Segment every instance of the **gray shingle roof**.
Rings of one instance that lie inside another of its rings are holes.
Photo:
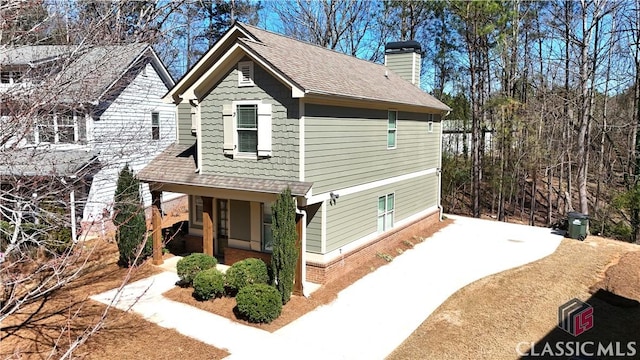
[[[258,42],[247,39],[238,39],[240,41],[306,91],[311,93],[332,95],[351,98],[373,100],[402,104],[422,106],[445,111],[451,110],[448,106],[404,79],[383,65],[374,63],[314,45],[300,41],[244,24],[238,24],[260,41]]]
[[[195,145],[189,145],[173,144],[160,154],[138,173],[138,178],[144,182],[162,183],[224,189],[277,194],[289,187],[293,196],[304,196],[310,189],[313,183],[305,182],[279,180],[273,179],[259,179],[243,177],[202,174],[196,172]]]
[[[12,65],[35,66],[39,63],[51,60],[57,60],[62,66],[62,70],[56,73],[45,73],[38,88],[55,88],[58,92],[48,90],[49,95],[56,95],[54,101],[80,103],[97,102],[102,94],[120,79],[133,64],[151,46],[145,43],[132,43],[134,44],[101,46],[86,48],[75,46],[51,46],[47,45],[12,47],[6,47],[0,48],[0,65]]]
[[[20,149],[8,149],[0,151],[0,176],[70,176],[77,175],[82,169],[91,164],[98,162],[98,155],[96,152],[83,150],[52,150],[45,148],[24,148]]]
[[[65,89],[60,95],[63,101],[90,102],[95,101],[115,82],[121,78],[133,63],[150,45],[142,43],[92,47],[68,65],[55,79],[50,79]]]
[[[8,46],[0,47],[0,65],[32,65],[55,58],[72,51],[73,47],[65,45],[36,45],[32,46]]]

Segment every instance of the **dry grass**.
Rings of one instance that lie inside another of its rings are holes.
[[[64,349],[81,334],[99,322],[107,307],[91,300],[90,296],[119,287],[127,276],[131,277],[129,281],[134,281],[161,272],[158,268],[147,263],[135,269],[129,274],[128,270],[117,267],[118,252],[116,245],[103,240],[94,240],[90,244],[94,249],[84,275],[50,296],[39,301],[23,307],[20,312],[8,318],[0,327],[0,358],[31,359],[45,358],[51,353],[55,359],[61,353],[54,348]],[[81,358],[113,359],[118,358],[134,359],[171,358],[178,354],[187,354],[193,359],[207,359],[224,357],[226,353],[216,348],[204,344],[146,321],[135,314],[125,313],[115,309],[109,309],[103,328],[84,345],[75,352],[75,356]],[[164,349],[169,348],[173,349],[170,356],[160,352],[156,356],[157,348],[149,345],[161,340]]]
[[[387,358],[392,359],[517,359],[516,346],[519,342],[553,343],[557,341],[577,341],[574,337],[557,328],[557,307],[575,297],[594,306],[594,328],[579,336],[579,341],[637,341],[637,330],[640,326],[640,308],[624,308],[613,306],[591,294],[590,288],[605,276],[605,270],[631,251],[634,260],[625,260],[630,266],[624,271],[617,270],[619,274],[616,284],[628,283],[627,287],[639,289],[640,255],[639,246],[590,236],[585,242],[565,239],[554,254],[535,262],[482,279],[458,291],[444,303],[401,345]]]

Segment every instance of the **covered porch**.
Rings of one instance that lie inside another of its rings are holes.
[[[271,225],[271,205],[284,190],[289,188],[296,201],[298,244],[299,255],[296,276],[296,293],[302,294],[302,279],[304,279],[305,247],[305,196],[311,188],[312,183],[270,179],[259,179],[230,176],[202,174],[196,172],[195,146],[172,145],[155,159],[137,175],[140,180],[149,183],[152,197],[153,257],[154,264],[161,264],[163,242],[161,225],[162,221],[161,196],[164,191],[183,193],[188,195],[189,203],[189,219],[188,234],[191,244],[189,248],[217,257],[226,265],[230,265],[239,260],[250,257],[261,258],[269,265],[272,250]],[[197,246],[197,240],[201,239],[201,247]]]

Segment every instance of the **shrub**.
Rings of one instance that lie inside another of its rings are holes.
[[[116,239],[120,255],[119,260],[119,264],[125,266],[135,265],[135,261],[138,255],[138,251],[146,238],[146,222],[139,189],[140,185],[138,179],[136,179],[131,169],[126,165],[119,174],[115,196],[115,214],[114,223],[117,228]],[[140,260],[144,259],[148,252],[142,251],[140,255]]]
[[[267,265],[261,259],[249,258],[235,263],[227,270],[226,274],[227,284],[232,292],[237,292],[247,285],[254,284],[267,284],[269,280]]]
[[[193,283],[194,278],[200,271],[214,268],[217,264],[216,258],[202,253],[195,253],[179,260],[176,267],[177,269],[177,273],[182,283],[189,285]]]
[[[204,300],[208,300],[224,294],[225,277],[224,274],[215,268],[209,268],[211,269],[204,270],[197,273],[193,280],[194,295],[197,299]]]
[[[236,297],[237,304],[237,308],[241,316],[254,323],[269,323],[281,315],[282,307],[282,302],[280,293],[275,287],[265,284],[252,284],[244,287],[239,291]]]
[[[296,246],[297,234],[295,216],[295,203],[288,187],[284,192],[280,194],[272,207],[272,226],[273,248],[271,262],[273,274],[273,281],[281,295],[282,300],[282,304],[286,304],[289,300],[292,292],[295,278],[296,265],[298,257],[298,250]]]

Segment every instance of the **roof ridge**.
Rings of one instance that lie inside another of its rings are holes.
[[[236,22],[241,26],[245,27],[249,27],[256,30],[266,32],[270,34],[278,36],[291,41],[295,41],[303,44],[315,47],[322,50],[331,52],[348,58],[353,59],[367,63],[383,67],[388,69],[384,64],[380,64],[375,62],[359,58],[355,56],[344,53],[334,49],[330,49],[317,44],[287,36],[285,35],[271,30],[263,29],[254,25],[247,24],[242,22]]]

